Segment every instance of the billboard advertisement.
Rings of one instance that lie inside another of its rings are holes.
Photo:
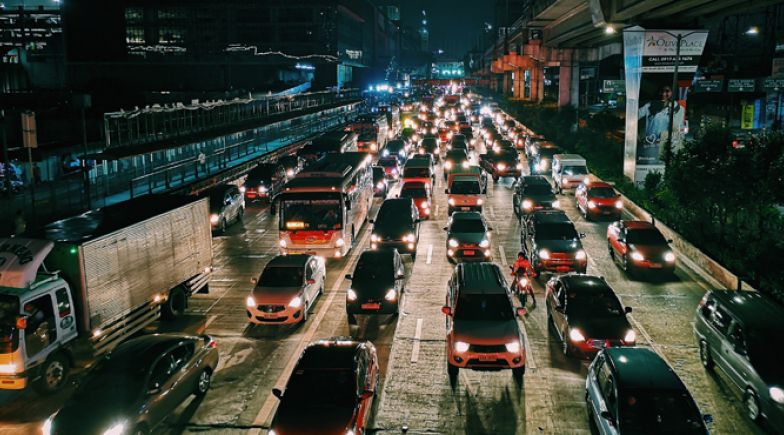
[[[624,58],[626,93],[626,122],[624,164],[624,175],[637,183],[642,183],[649,172],[664,172],[663,154],[669,142],[673,151],[680,147],[686,124],[685,114],[686,94],[679,89],[671,89],[677,63],[677,75],[680,80],[686,79],[690,80],[698,65],[707,37],[707,31],[697,30],[648,30],[638,27],[624,29]]]

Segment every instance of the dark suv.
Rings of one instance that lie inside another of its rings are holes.
[[[634,347],[604,349],[598,353],[589,368],[586,380],[586,400],[588,416],[600,434],[709,434],[704,423],[711,420],[709,415],[702,415],[690,393],[672,368],[657,354],[649,348]]]
[[[550,330],[557,334],[563,344],[562,348],[565,355],[592,357],[602,348],[614,346],[634,346],[636,341],[636,334],[626,316],[632,311],[631,307],[623,307],[613,290],[604,278],[587,275],[570,274],[552,278],[546,285],[546,303]]]
[[[262,163],[251,170],[248,174],[243,185],[240,190],[243,192],[247,200],[267,200],[274,197],[280,190],[286,181],[286,174],[285,169],[282,165],[275,163]]]
[[[349,324],[356,324],[356,314],[398,314],[405,281],[405,270],[400,255],[396,249],[388,250],[366,251],[361,254],[352,275],[348,275],[344,278],[352,281],[351,288],[347,290],[346,307]]]
[[[560,202],[557,200],[550,184],[544,176],[523,176],[517,184],[513,197],[513,203],[515,214],[519,217],[530,214],[537,210],[552,208],[560,208]]]
[[[697,310],[694,326],[694,334],[699,346],[700,359],[705,369],[720,368],[741,392],[748,417],[754,421],[765,420],[775,433],[784,433],[784,377],[781,372],[784,365],[784,356],[780,353],[784,335],[784,308],[760,293],[743,291],[715,290],[707,293],[702,299]]]
[[[578,234],[573,224],[562,210],[540,210],[527,217],[523,228],[524,232],[521,236],[521,243],[537,273],[544,271],[560,273],[573,272],[585,273],[587,266],[587,255],[582,246],[581,239],[585,234]]]
[[[411,198],[386,199],[382,204],[375,219],[369,221],[374,224],[371,236],[371,249],[378,249],[393,248],[402,253],[409,253],[415,261],[419,235],[419,218],[418,209]]]

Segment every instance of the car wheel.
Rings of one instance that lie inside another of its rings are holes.
[[[411,256],[412,261],[416,261],[417,252],[413,252],[412,251]]]
[[[521,367],[512,369],[513,378],[518,382],[522,382],[525,372],[525,365],[521,366]]]
[[[221,234],[225,233],[225,232],[227,228],[227,223],[225,219],[222,219],[219,227],[219,231]]]
[[[318,294],[320,296],[324,294],[324,288],[323,283],[322,285],[319,289]]]
[[[714,367],[714,362],[710,353],[710,349],[708,344],[706,340],[701,340],[699,344],[699,352],[700,360],[704,368],[709,370]]]
[[[167,299],[162,305],[161,314],[165,320],[174,320],[185,314],[187,303],[187,297],[183,289],[178,286],[171,290]]]
[[[500,177],[495,175],[493,175],[493,181],[497,183],[498,182]]]
[[[548,328],[548,332],[551,334],[555,334],[556,329],[555,324],[552,317],[548,313],[547,318]]]
[[[747,411],[747,415],[751,420],[756,422],[760,420],[761,413],[760,412],[759,402],[756,395],[753,390],[747,389],[744,395],[744,405]]]
[[[448,374],[450,381],[454,383],[456,381],[459,374],[459,367],[455,366],[452,365],[448,363],[447,365],[448,370]]]
[[[197,380],[197,384],[194,393],[198,398],[205,395],[209,389],[211,385],[211,372],[208,368],[201,371]]]
[[[615,254],[609,241],[608,240],[607,246],[608,252],[611,259],[611,260],[615,261]]]
[[[244,208],[242,207],[240,207],[238,211],[237,217],[236,219],[238,223],[243,221],[244,215]]]
[[[300,324],[301,325],[307,322],[308,316],[308,312],[310,307],[306,300],[305,302],[304,300],[303,305],[302,314]]]
[[[562,349],[563,353],[565,356],[569,356],[572,352],[572,347],[569,341],[569,337],[568,333],[565,332],[561,335],[562,339]]]
[[[70,365],[68,360],[63,354],[58,352],[48,357],[44,364],[40,369],[40,377],[34,385],[35,389],[41,393],[46,394],[54,393],[64,386],[68,378]]]

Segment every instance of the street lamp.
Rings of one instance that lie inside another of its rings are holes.
[[[611,35],[616,33],[616,32],[615,28],[612,25],[608,24],[605,28],[604,32],[606,33],[604,34]]]

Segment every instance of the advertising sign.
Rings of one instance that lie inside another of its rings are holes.
[[[686,98],[687,93],[671,87],[676,63],[678,64],[678,81],[690,79],[698,65],[707,37],[707,30],[648,30],[638,27],[624,29],[624,59],[626,91],[626,121],[624,163],[624,175],[638,184],[642,183],[649,172],[664,172],[663,154],[668,144],[672,153],[680,148],[686,124],[685,116]],[[721,84],[712,83],[707,89],[713,92],[714,87],[721,88]]]
[[[763,80],[763,88],[765,92],[779,92],[784,90],[784,79],[778,79],[768,78]]]
[[[625,89],[625,80],[603,80],[603,84],[602,93],[624,93]]]
[[[723,80],[699,80],[694,83],[693,90],[695,92],[721,92],[723,85]]]
[[[728,82],[728,92],[754,92],[756,87],[756,83],[754,79],[730,79]]]
[[[741,129],[753,129],[754,125],[755,106],[751,104],[745,104],[742,106],[741,123]]]

